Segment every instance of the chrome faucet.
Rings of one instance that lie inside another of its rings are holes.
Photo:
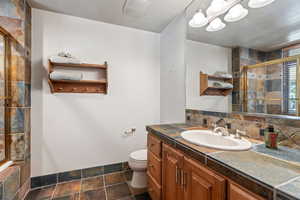
[[[220,132],[222,135],[223,136],[229,136],[230,134],[227,128],[227,125],[226,128],[222,127],[215,127],[213,131],[213,132],[218,133]]]
[[[220,132],[222,136],[229,136],[230,134],[228,130],[228,128],[226,124],[226,121],[222,118],[220,119],[215,123],[213,123],[213,128],[214,126],[213,132],[218,133]],[[220,126],[220,124],[224,124],[224,127]]]
[[[234,138],[237,139],[242,139],[242,135],[244,137],[247,137],[246,131],[242,131],[238,129],[237,128]]]

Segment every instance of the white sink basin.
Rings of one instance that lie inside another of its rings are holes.
[[[193,130],[189,131],[185,131],[181,133],[182,138],[187,141],[196,145],[222,150],[233,151],[243,151],[251,149],[252,145],[248,140],[242,139],[236,139],[232,136],[222,136],[219,134],[214,133],[213,131],[207,130]]]

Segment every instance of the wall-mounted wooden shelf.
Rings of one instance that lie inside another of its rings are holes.
[[[49,63],[54,67],[60,66],[65,67],[80,68],[90,68],[103,69],[107,69],[107,63],[105,62],[106,63],[102,65],[98,64],[77,64],[65,63],[61,63],[51,62],[49,59]]]
[[[220,88],[211,86],[208,86],[208,82],[209,80],[213,80],[230,83],[233,84],[233,80],[232,78],[228,78],[220,77],[212,75],[205,74],[201,72],[200,73],[200,96],[206,96],[204,95],[215,96],[225,96],[229,95],[232,91],[233,89]]]
[[[49,67],[48,82],[52,93],[100,93],[107,94],[108,85],[107,76],[107,63],[106,61],[103,65],[91,64],[75,64],[63,63],[59,63],[51,62],[49,59]],[[89,69],[98,69],[104,72],[105,76],[105,79],[95,80],[82,80],[78,81],[74,80],[51,80],[50,77],[50,73],[53,72],[55,67],[59,67]]]

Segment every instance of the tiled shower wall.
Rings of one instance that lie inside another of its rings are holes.
[[[266,101],[263,99],[277,99],[282,98],[281,85],[282,65],[273,65],[265,68],[258,68],[248,71],[248,112],[259,113],[278,114],[282,114],[281,109],[281,101]],[[251,49],[238,47],[233,49],[232,54],[232,68],[234,80],[234,87],[232,95],[232,106],[233,111],[243,112],[242,100],[243,100],[242,70],[242,66],[252,65],[276,59],[282,58],[282,51],[278,50],[270,52],[264,52]]]
[[[247,135],[251,138],[263,141],[263,129],[267,128],[270,125],[274,125],[275,129],[279,129],[286,134],[293,135],[293,140],[298,144],[300,144],[300,120],[295,117],[290,117],[286,116],[286,118],[267,115],[260,115],[262,116],[248,114],[244,113],[226,113],[206,111],[195,110],[191,110],[187,109],[186,112],[186,119],[187,123],[191,123],[197,125],[206,126],[213,128],[212,124],[217,122],[218,120],[223,119],[231,126],[229,131],[233,132],[238,129],[242,131],[246,131]],[[285,137],[284,135],[280,134],[279,139],[281,145],[299,149],[297,145]],[[206,120],[207,125],[204,124]],[[292,133],[296,133],[295,135]]]
[[[30,100],[31,68],[31,9],[26,0],[0,0],[0,27],[9,35],[9,39],[11,43],[10,58],[10,63],[8,66],[8,92],[7,96],[10,97],[5,107],[6,117],[5,121],[7,123],[5,135],[7,133],[6,142],[8,153],[8,160],[14,161],[14,165],[1,172],[0,173],[0,200],[22,199],[30,187],[30,112],[31,104]]]

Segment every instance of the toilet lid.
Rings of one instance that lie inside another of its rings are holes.
[[[140,160],[144,161],[147,160],[147,149],[142,149],[144,150],[139,150],[131,153],[130,156],[132,158],[136,160]]]

